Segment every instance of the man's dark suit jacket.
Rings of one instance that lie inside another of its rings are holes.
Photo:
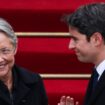
[[[93,79],[93,75],[91,76],[87,90],[85,100],[84,105],[105,105],[105,71],[104,71],[97,84],[95,88],[94,92],[92,92],[92,87],[93,81],[92,83]]]

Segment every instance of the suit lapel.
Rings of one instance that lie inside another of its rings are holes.
[[[105,87],[105,71],[104,71],[99,81],[96,86],[95,90],[94,91],[91,95],[90,100],[88,100],[88,104],[86,105],[90,105],[96,101],[99,96],[100,98],[100,95],[104,89]]]
[[[90,99],[92,91],[93,78],[93,75],[92,75],[89,81],[88,87],[86,93],[85,98],[84,105],[88,105],[88,103]]]

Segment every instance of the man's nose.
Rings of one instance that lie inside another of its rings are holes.
[[[69,43],[69,49],[74,49],[75,47],[75,43],[72,38]]]

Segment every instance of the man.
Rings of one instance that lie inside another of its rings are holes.
[[[0,19],[0,105],[48,105],[47,98],[43,83],[41,78],[38,74],[32,73],[25,69],[18,67],[15,63],[15,55],[17,51],[18,42],[17,37],[14,32],[11,26],[8,22],[1,18]]]
[[[70,41],[69,48],[74,50],[77,56],[78,60],[82,62],[93,63],[95,66],[91,77],[90,80],[87,90],[84,102],[84,105],[105,105],[105,3],[92,3],[94,4],[90,4],[83,6],[82,6],[78,9],[72,14],[68,16],[67,17],[67,22],[69,26],[69,30],[71,39]],[[75,103],[73,98],[69,97],[62,96],[60,101],[59,105],[78,105],[78,102]],[[93,72],[97,72],[97,78],[95,78],[96,73]]]

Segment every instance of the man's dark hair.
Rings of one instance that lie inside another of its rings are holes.
[[[105,40],[105,3],[92,3],[94,4],[90,4],[83,6],[82,6],[75,11],[75,12],[71,14],[66,17],[67,23],[68,25],[73,27],[77,28],[80,33],[88,35],[87,36],[88,42],[90,38],[93,33],[97,32],[101,33],[104,40]]]

